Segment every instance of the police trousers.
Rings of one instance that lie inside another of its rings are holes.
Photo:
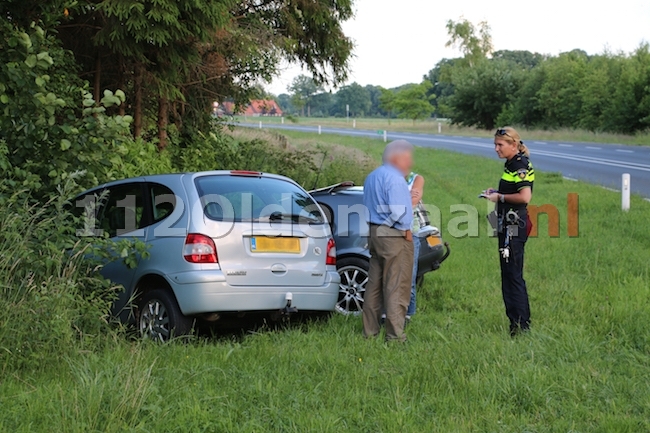
[[[510,238],[509,245],[509,256],[506,260],[500,250],[505,248],[506,238],[506,233],[499,233],[498,236],[500,253],[502,288],[502,293],[506,311],[506,314],[510,321],[510,329],[512,331],[517,329],[526,330],[530,328],[530,309],[526,283],[523,277],[524,259],[524,251],[527,238],[526,228],[518,227],[515,234]]]

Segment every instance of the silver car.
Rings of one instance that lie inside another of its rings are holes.
[[[283,314],[333,311],[338,297],[340,279],[336,269],[336,250],[330,229],[319,206],[304,189],[287,177],[248,171],[216,171],[208,172],[149,176],[113,182],[83,193],[76,200],[76,206],[86,211],[92,234],[118,238],[139,239],[148,245],[149,258],[140,259],[135,267],[128,268],[122,260],[115,260],[102,268],[102,275],[125,288],[114,305],[115,313],[124,321],[135,319],[142,335],[161,340],[191,332],[196,317],[216,322],[224,313],[274,312]]]

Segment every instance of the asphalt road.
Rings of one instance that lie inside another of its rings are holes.
[[[536,169],[549,172],[560,172],[566,179],[587,181],[611,189],[620,191],[623,173],[630,173],[632,192],[650,199],[650,147],[592,143],[525,141],[532,154],[531,159]],[[398,132],[388,132],[388,140],[406,139],[416,146],[443,149],[497,159],[492,140],[481,138]],[[323,128],[322,133],[375,138],[382,138],[376,131],[351,129]],[[263,124],[263,128],[292,130],[316,133],[319,127],[281,124]],[[239,126],[259,127],[259,124],[243,123]]]

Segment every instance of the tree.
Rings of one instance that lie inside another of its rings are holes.
[[[365,88],[367,91],[371,101],[371,105],[366,115],[372,117],[385,115],[381,108],[381,104],[382,88],[379,86],[370,85],[366,85]]]
[[[524,50],[500,50],[492,53],[492,59],[509,61],[519,66],[529,69],[531,69],[541,64],[546,59],[543,55],[538,53],[534,53]]]
[[[432,87],[431,83],[425,80],[421,83],[412,85],[405,88],[396,93],[394,97],[393,105],[400,118],[412,119],[414,124],[418,120],[430,117],[434,110],[434,107],[431,103],[432,97],[428,94]]]
[[[307,109],[307,116],[311,116],[311,100],[314,94],[322,90],[313,78],[303,75],[299,75],[293,79],[292,82],[287,89],[291,94],[291,101],[294,107],[301,110],[301,115],[305,117],[305,106]]]
[[[336,101],[332,109],[332,114],[336,116],[347,116],[346,106],[349,106],[349,114],[353,117],[363,117],[368,113],[371,107],[371,102],[370,95],[367,89],[355,82],[349,85],[343,86],[336,94]]]
[[[493,50],[492,39],[490,33],[490,27],[486,21],[482,21],[476,26],[466,19],[461,17],[457,22],[449,20],[446,25],[447,31],[450,39],[446,42],[446,47],[454,47],[459,49],[463,54],[465,59],[470,67],[482,59],[486,58]]]
[[[395,91],[383,88],[380,88],[381,92],[380,101],[380,106],[383,111],[386,112],[390,123],[394,113],[395,107],[395,100],[396,98]]]
[[[432,85],[429,91],[429,96],[435,96],[431,99],[435,109],[435,114],[439,116],[444,116],[448,115],[446,105],[446,101],[454,94],[454,87],[451,81],[451,72],[456,64],[460,63],[461,59],[442,59],[422,79],[429,81]]]
[[[544,81],[536,96],[539,108],[543,114],[545,124],[549,127],[574,127],[578,125],[583,103],[581,89],[587,72],[588,58],[585,53],[575,52],[564,53],[557,57],[551,59],[542,65],[544,72]]]
[[[291,96],[285,93],[281,93],[283,94],[278,95],[276,101],[285,114],[292,114],[296,112],[296,108],[293,105],[291,101]]]
[[[325,117],[329,116],[332,107],[335,101],[334,95],[330,92],[322,92],[312,96],[311,101],[311,116]]]
[[[134,117],[134,135],[138,136],[156,120],[160,148],[166,147],[168,126],[170,121],[191,141],[193,130],[196,134],[209,127],[211,107],[214,100],[234,99],[239,102],[247,101],[259,80],[270,80],[278,71],[278,66],[283,59],[300,64],[307,69],[318,83],[337,83],[346,79],[353,42],[343,34],[341,23],[352,16],[352,0],[307,1],[303,0],[217,0],[207,1],[185,0],[95,0],[73,1],[56,0],[61,23],[57,29],[66,49],[73,51],[81,69],[80,74],[92,78],[95,95],[109,85],[125,89],[128,105]],[[25,7],[15,9],[26,14],[43,8],[39,0],[24,0]],[[64,3],[68,5],[64,15]]]
[[[458,68],[454,70],[453,80],[454,86],[454,94],[449,98],[448,102],[453,114],[452,121],[467,126],[475,126],[486,129],[494,129],[496,120],[518,88],[516,77],[508,62],[498,61],[489,61],[485,60],[470,68]]]

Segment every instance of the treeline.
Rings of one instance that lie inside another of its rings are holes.
[[[488,24],[484,22],[475,25],[465,19],[447,22],[449,38],[447,45],[457,48],[463,53],[463,57],[441,60],[423,78],[423,82],[388,90],[372,85],[364,86],[354,83],[335,92],[325,92],[308,77],[298,77],[289,88],[289,94],[278,95],[277,99],[283,109],[290,113],[315,116],[345,116],[347,104],[350,115],[358,117],[397,116],[415,120],[430,117],[445,117],[458,124],[492,130],[497,124],[543,129],[576,128],[599,132],[631,134],[647,130],[650,126],[650,46],[646,43],[642,44],[633,52],[590,55],[580,49],[553,56],[525,51],[494,51]]]
[[[294,79],[289,88],[290,94],[284,93],[276,97],[271,95],[278,103],[284,112],[309,117],[345,117],[348,113],[346,104],[349,108],[349,115],[355,117],[382,117],[388,115],[381,105],[382,87],[371,85],[362,86],[356,82],[342,87],[335,92],[325,91],[309,77],[301,75]]]
[[[531,128],[553,129],[558,128],[576,128],[599,132],[609,132],[629,134],[647,130],[650,125],[650,53],[648,44],[644,44],[631,53],[589,55],[583,51],[576,50],[555,56],[544,56],[526,51],[498,51],[470,66],[464,59],[443,60],[425,77],[433,83],[437,113],[463,125],[490,129],[498,125],[516,125]]]
[[[276,100],[285,113],[311,117],[369,117],[399,117],[414,120],[423,119],[431,116],[435,109],[431,102],[436,97],[431,94],[432,86],[426,80],[419,84],[408,84],[392,89],[386,89],[380,86],[369,85],[363,86],[355,82],[342,87],[335,92],[325,91],[310,77],[300,75],[294,79],[289,88],[290,94],[270,95],[265,95]]]

